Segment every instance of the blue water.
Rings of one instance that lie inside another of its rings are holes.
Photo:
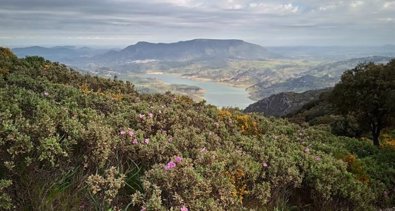
[[[168,74],[146,74],[145,76],[148,78],[155,78],[169,84],[181,84],[200,87],[205,90],[204,98],[207,102],[207,103],[221,107],[237,107],[242,109],[255,102],[248,98],[248,92],[243,88],[234,87],[224,84],[216,82],[208,81],[201,81],[188,79],[178,75]]]

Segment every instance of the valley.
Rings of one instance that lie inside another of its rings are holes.
[[[67,64],[88,74],[131,81],[140,93],[159,93],[172,92],[176,94],[186,95],[197,101],[205,100],[209,103],[222,107],[238,107],[242,109],[254,102],[278,93],[287,92],[301,93],[306,91],[333,87],[340,79],[341,74],[346,70],[364,62],[387,63],[395,54],[394,46],[358,47],[273,47],[267,48],[240,40],[226,40],[196,39],[171,43],[158,43],[140,42],[120,50],[109,50],[72,47],[58,47],[50,48],[32,47],[14,49],[19,58],[29,55],[46,56],[50,55],[51,59]],[[156,75],[152,73],[161,73]]]

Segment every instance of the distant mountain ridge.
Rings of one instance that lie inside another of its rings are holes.
[[[99,49],[94,49],[86,47],[64,46],[47,47],[35,46],[30,47],[14,48],[12,50],[18,57],[22,58],[28,56],[39,56],[53,61],[62,62],[69,64],[70,63],[77,59],[87,58],[91,57],[95,55],[104,53],[107,50]]]
[[[195,39],[193,40],[183,41],[172,43],[161,43],[139,42],[134,45],[131,45],[119,51],[112,51],[94,58],[94,62],[116,65],[134,62],[144,60],[173,61],[183,62],[187,61],[202,60],[229,59],[244,59],[248,60],[273,58],[276,55],[271,53],[263,47],[258,45],[239,40],[228,40],[206,39]]]

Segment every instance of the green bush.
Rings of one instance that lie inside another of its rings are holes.
[[[377,149],[364,142],[354,139],[335,136],[321,129],[299,126],[282,119],[266,118],[257,114],[246,115],[236,109],[221,109],[202,103],[195,103],[189,98],[168,93],[161,95],[143,95],[136,93],[130,83],[83,75],[65,66],[36,57],[18,59],[6,49],[0,49],[0,209],[33,210],[141,210],[178,210],[185,207],[191,210],[270,210],[295,207],[306,210],[334,209],[339,210],[352,210],[394,206],[394,151],[389,149]]]

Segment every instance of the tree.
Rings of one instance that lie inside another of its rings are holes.
[[[395,59],[387,64],[377,64],[371,63],[359,65],[353,69],[347,71],[342,75],[341,80],[335,87],[331,95],[330,100],[338,111],[345,115],[350,115],[356,118],[360,127],[367,130],[370,130],[374,145],[379,146],[380,144],[379,140],[380,132],[393,120],[395,112]]]

